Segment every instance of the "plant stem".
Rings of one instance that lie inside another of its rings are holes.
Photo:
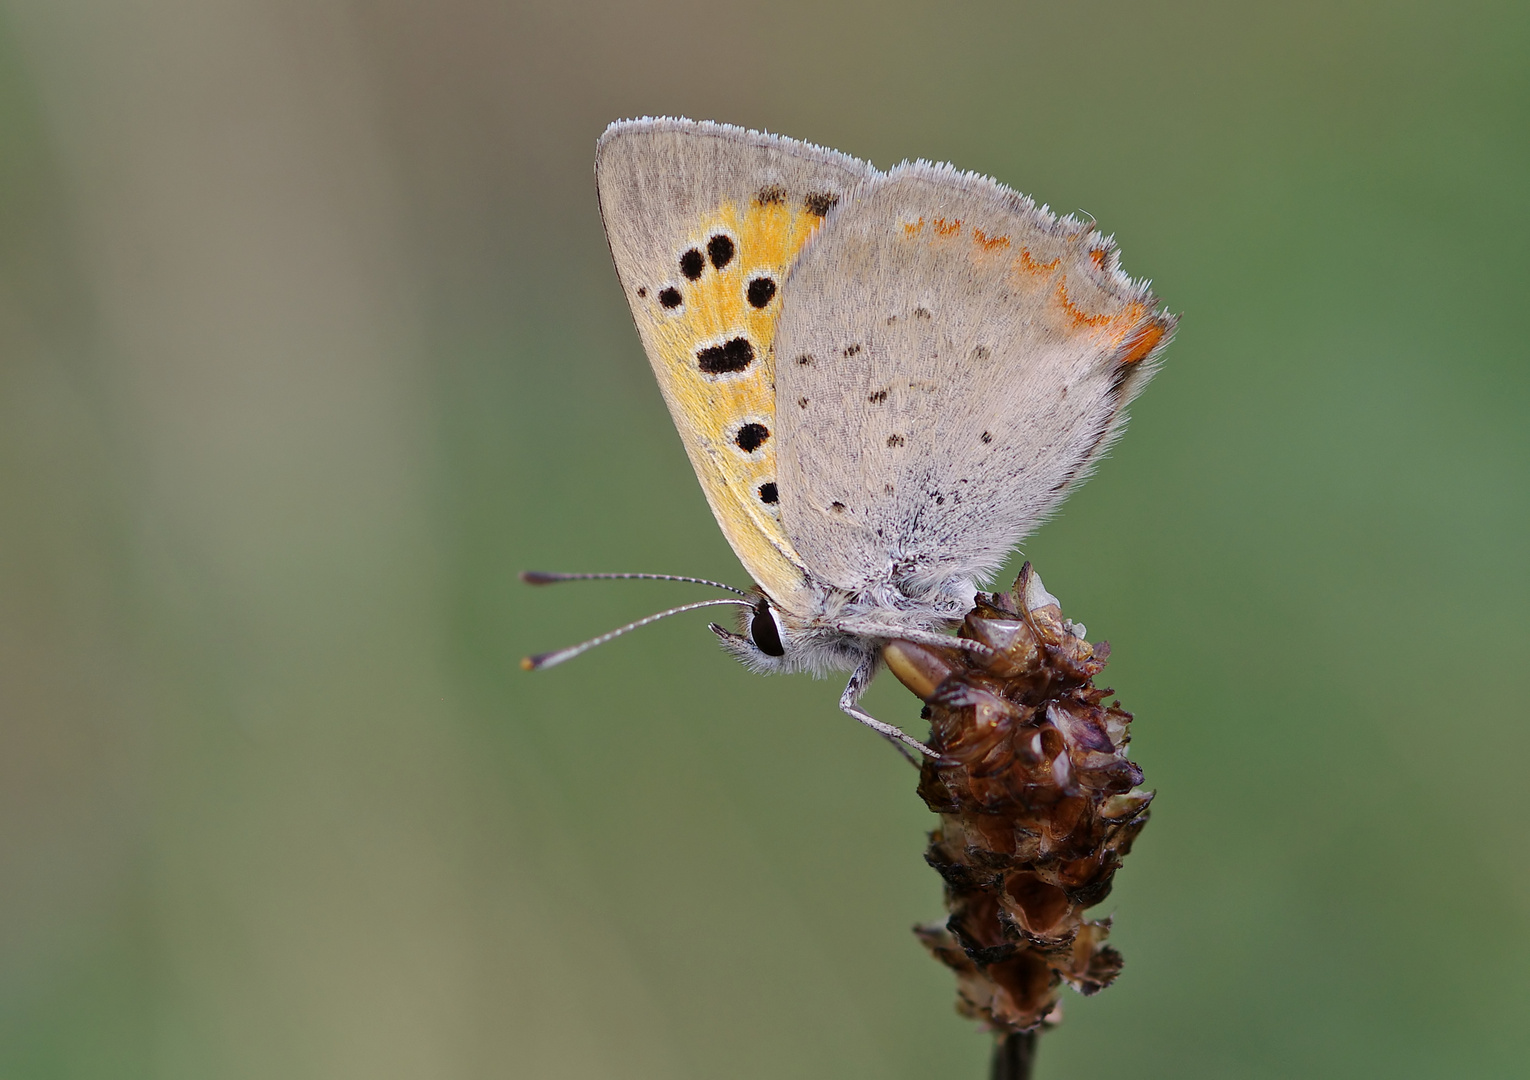
[[[991,1063],[990,1080],[1030,1080],[1036,1052],[1038,1031],[1007,1034],[996,1043]]]

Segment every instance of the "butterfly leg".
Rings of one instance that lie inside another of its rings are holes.
[[[992,655],[994,651],[991,647],[980,642],[940,633],[922,631],[900,626],[893,634],[885,624],[849,621],[833,622],[834,628],[849,634],[870,638],[875,637],[892,638],[940,648],[958,648],[981,656],[985,654]]]
[[[853,673],[838,703],[842,711],[887,739],[913,764],[922,765],[922,759],[913,752],[932,758],[939,756],[936,752],[894,726],[877,720],[856,704],[869,685],[877,669],[877,662],[874,656],[863,659]]]

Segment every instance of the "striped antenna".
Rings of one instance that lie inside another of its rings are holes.
[[[521,662],[522,668],[529,671],[540,670],[559,664],[580,654],[626,633],[672,615],[708,607],[727,605],[751,608],[755,606],[755,602],[745,599],[714,599],[684,605],[666,610],[635,621],[574,646],[525,658]]]
[[[707,585],[747,597],[751,594],[721,582],[687,576],[646,573],[625,573],[619,572],[597,573],[569,573],[530,571],[522,571],[519,576],[523,582],[533,585],[539,585],[578,580],[658,580]]]

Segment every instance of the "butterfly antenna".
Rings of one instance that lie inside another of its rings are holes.
[[[727,584],[707,579],[687,576],[646,573],[568,573],[529,571],[522,571],[519,576],[523,582],[533,585],[543,585],[560,582],[582,580],[658,580],[700,584],[715,587],[749,598],[751,594]]]
[[[726,605],[754,607],[754,602],[748,600],[726,599],[714,599],[683,605],[653,614],[620,627],[597,637],[567,648],[524,658],[521,662],[522,668],[529,671],[540,670],[556,665],[631,631],[673,615],[702,608]]]

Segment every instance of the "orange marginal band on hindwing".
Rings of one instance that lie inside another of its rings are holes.
[[[1087,312],[1078,307],[1069,296],[1066,273],[1062,268],[1062,257],[1055,255],[1046,262],[1039,262],[1029,249],[1023,247],[1010,259],[1012,280],[1018,289],[1031,288],[1038,279],[1049,282],[1053,304],[1066,315],[1073,328],[1080,330],[1103,330],[1106,342],[1114,347],[1113,362],[1127,375],[1126,369],[1151,355],[1173,329],[1175,320],[1164,313],[1155,313],[1148,304],[1138,301],[1129,302],[1119,313]],[[971,232],[974,260],[1007,254],[1012,242],[1007,234],[990,235],[980,228],[972,227]],[[1088,251],[1089,262],[1098,274],[1107,276],[1116,271],[1113,248],[1101,247]],[[930,222],[932,233],[930,240],[949,240],[961,231],[962,221],[937,218]],[[926,219],[921,217],[903,224],[904,235],[915,238],[926,228]]]

